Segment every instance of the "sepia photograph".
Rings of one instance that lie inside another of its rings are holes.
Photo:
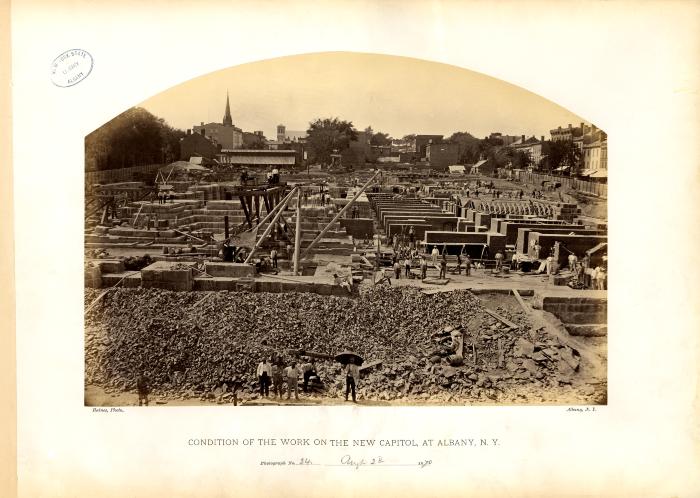
[[[84,137],[84,404],[91,407],[364,405],[369,406],[561,405],[607,405],[608,139],[606,131],[546,98],[497,78],[447,64],[397,56],[343,52],[327,52],[282,57],[235,66],[191,79],[124,110]]]

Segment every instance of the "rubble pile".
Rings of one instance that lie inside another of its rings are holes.
[[[206,396],[224,383],[238,382],[247,393],[255,390],[255,370],[261,358],[281,353],[287,365],[293,358],[284,352],[288,349],[311,351],[332,355],[342,350],[352,350],[363,356],[367,363],[380,359],[381,364],[364,372],[358,386],[360,395],[369,399],[386,400],[406,398],[442,401],[477,397],[496,398],[507,384],[557,385],[562,375],[571,375],[578,367],[578,353],[546,336],[543,330],[532,330],[524,313],[509,314],[497,308],[498,313],[518,327],[510,326],[486,313],[478,298],[466,290],[428,296],[413,288],[363,287],[358,298],[316,295],[311,293],[181,292],[142,288],[114,289],[86,314],[86,382],[118,390],[132,389],[139,369],[146,371],[155,392],[167,395]],[[341,364],[318,360],[318,373],[326,388],[325,395],[336,397],[345,388]],[[464,332],[464,360],[462,366],[452,367],[446,357],[450,353],[449,338],[431,336],[448,326],[461,325]],[[99,292],[87,289],[85,302],[88,306]]]

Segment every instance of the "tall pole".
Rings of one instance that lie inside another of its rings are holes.
[[[357,193],[350,202],[347,203],[326,226],[319,234],[311,243],[306,249],[302,257],[306,257],[311,248],[317,244],[330,229],[331,227],[360,196],[381,172],[378,170]]]
[[[296,218],[295,239],[295,243],[293,265],[293,271],[296,276],[299,270],[300,242],[301,244],[301,217],[302,195],[302,189],[299,187],[297,195],[297,207]]]
[[[269,234],[277,221],[281,215],[284,209],[286,204],[291,196],[298,187],[295,187],[285,199],[279,206],[279,209],[273,219],[270,223],[266,229],[263,234],[256,243],[248,256],[244,262],[247,264],[252,258],[255,252],[260,246]]]

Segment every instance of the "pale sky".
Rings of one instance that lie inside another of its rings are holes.
[[[492,132],[550,138],[549,130],[558,126],[577,125],[586,121],[556,104],[521,88],[488,76],[453,66],[403,57],[336,52],[293,56],[241,65],[211,73],[178,85],[139,104],[173,126],[184,130],[202,122],[221,122],[224,114],[227,89],[230,96],[231,112],[234,124],[245,131],[263,130],[267,138],[276,138],[276,124],[285,124],[288,130],[306,130],[310,121],[316,118],[335,117],[352,122],[359,131],[371,125],[374,131],[385,132],[396,138],[412,133],[449,135],[457,131],[467,131],[480,139]]]

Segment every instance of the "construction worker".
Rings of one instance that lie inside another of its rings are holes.
[[[318,376],[315,363],[312,358],[310,361],[302,365],[301,370],[303,374],[303,392],[306,393],[308,392],[308,385],[310,378],[314,376]]]
[[[421,255],[420,263],[421,279],[422,280],[426,279],[427,269],[427,261],[424,255]]]
[[[400,279],[401,265],[398,260],[399,259],[395,259],[393,267],[395,275],[395,277],[398,281]]]
[[[435,245],[431,252],[432,262],[433,265],[437,265],[439,253],[439,251]]]
[[[270,253],[270,257],[272,261],[272,264],[273,268],[278,268],[278,254],[276,248],[273,248]]]
[[[446,278],[447,261],[446,256],[446,251],[442,253],[442,258],[440,262],[440,277],[438,278],[442,279]]]
[[[495,269],[499,272],[502,270],[502,264],[504,257],[501,251],[499,250],[498,250],[495,255],[496,267]]]
[[[602,266],[597,266],[594,271],[594,280],[593,278],[594,289],[599,290],[605,290],[605,283],[606,273]]]
[[[282,359],[279,356],[272,366],[273,392],[275,396],[281,399],[284,391],[283,382],[284,384],[284,368]]]
[[[411,258],[408,256],[407,256],[404,261],[405,269],[405,274],[406,278],[409,278],[411,271]]]
[[[346,367],[346,386],[345,401],[348,401],[348,395],[351,391],[352,395],[352,401],[356,404],[356,384],[359,379],[359,367],[355,363],[354,357],[350,357],[349,362]]]
[[[258,366],[257,370],[257,374],[259,379],[260,391],[260,396],[269,396],[269,385],[271,380],[272,370],[271,364],[267,358],[263,358]]]
[[[462,264],[461,253],[457,255],[457,265],[456,267],[458,276],[459,275],[461,275],[461,266]]]
[[[540,259],[540,255],[541,247],[538,242],[536,242],[533,247],[534,258],[539,260]]]
[[[299,399],[298,392],[298,383],[300,372],[298,367],[296,361],[293,361],[291,365],[285,369],[285,373],[287,386],[287,399],[290,399],[292,391],[294,392],[296,401]]]
[[[143,370],[140,370],[137,380],[138,402],[138,406],[144,406],[148,406],[148,396],[150,389],[148,378],[144,374]]]
[[[465,265],[465,276],[470,276],[470,272],[472,265],[471,259],[470,258],[468,254],[465,254],[464,267]]]

